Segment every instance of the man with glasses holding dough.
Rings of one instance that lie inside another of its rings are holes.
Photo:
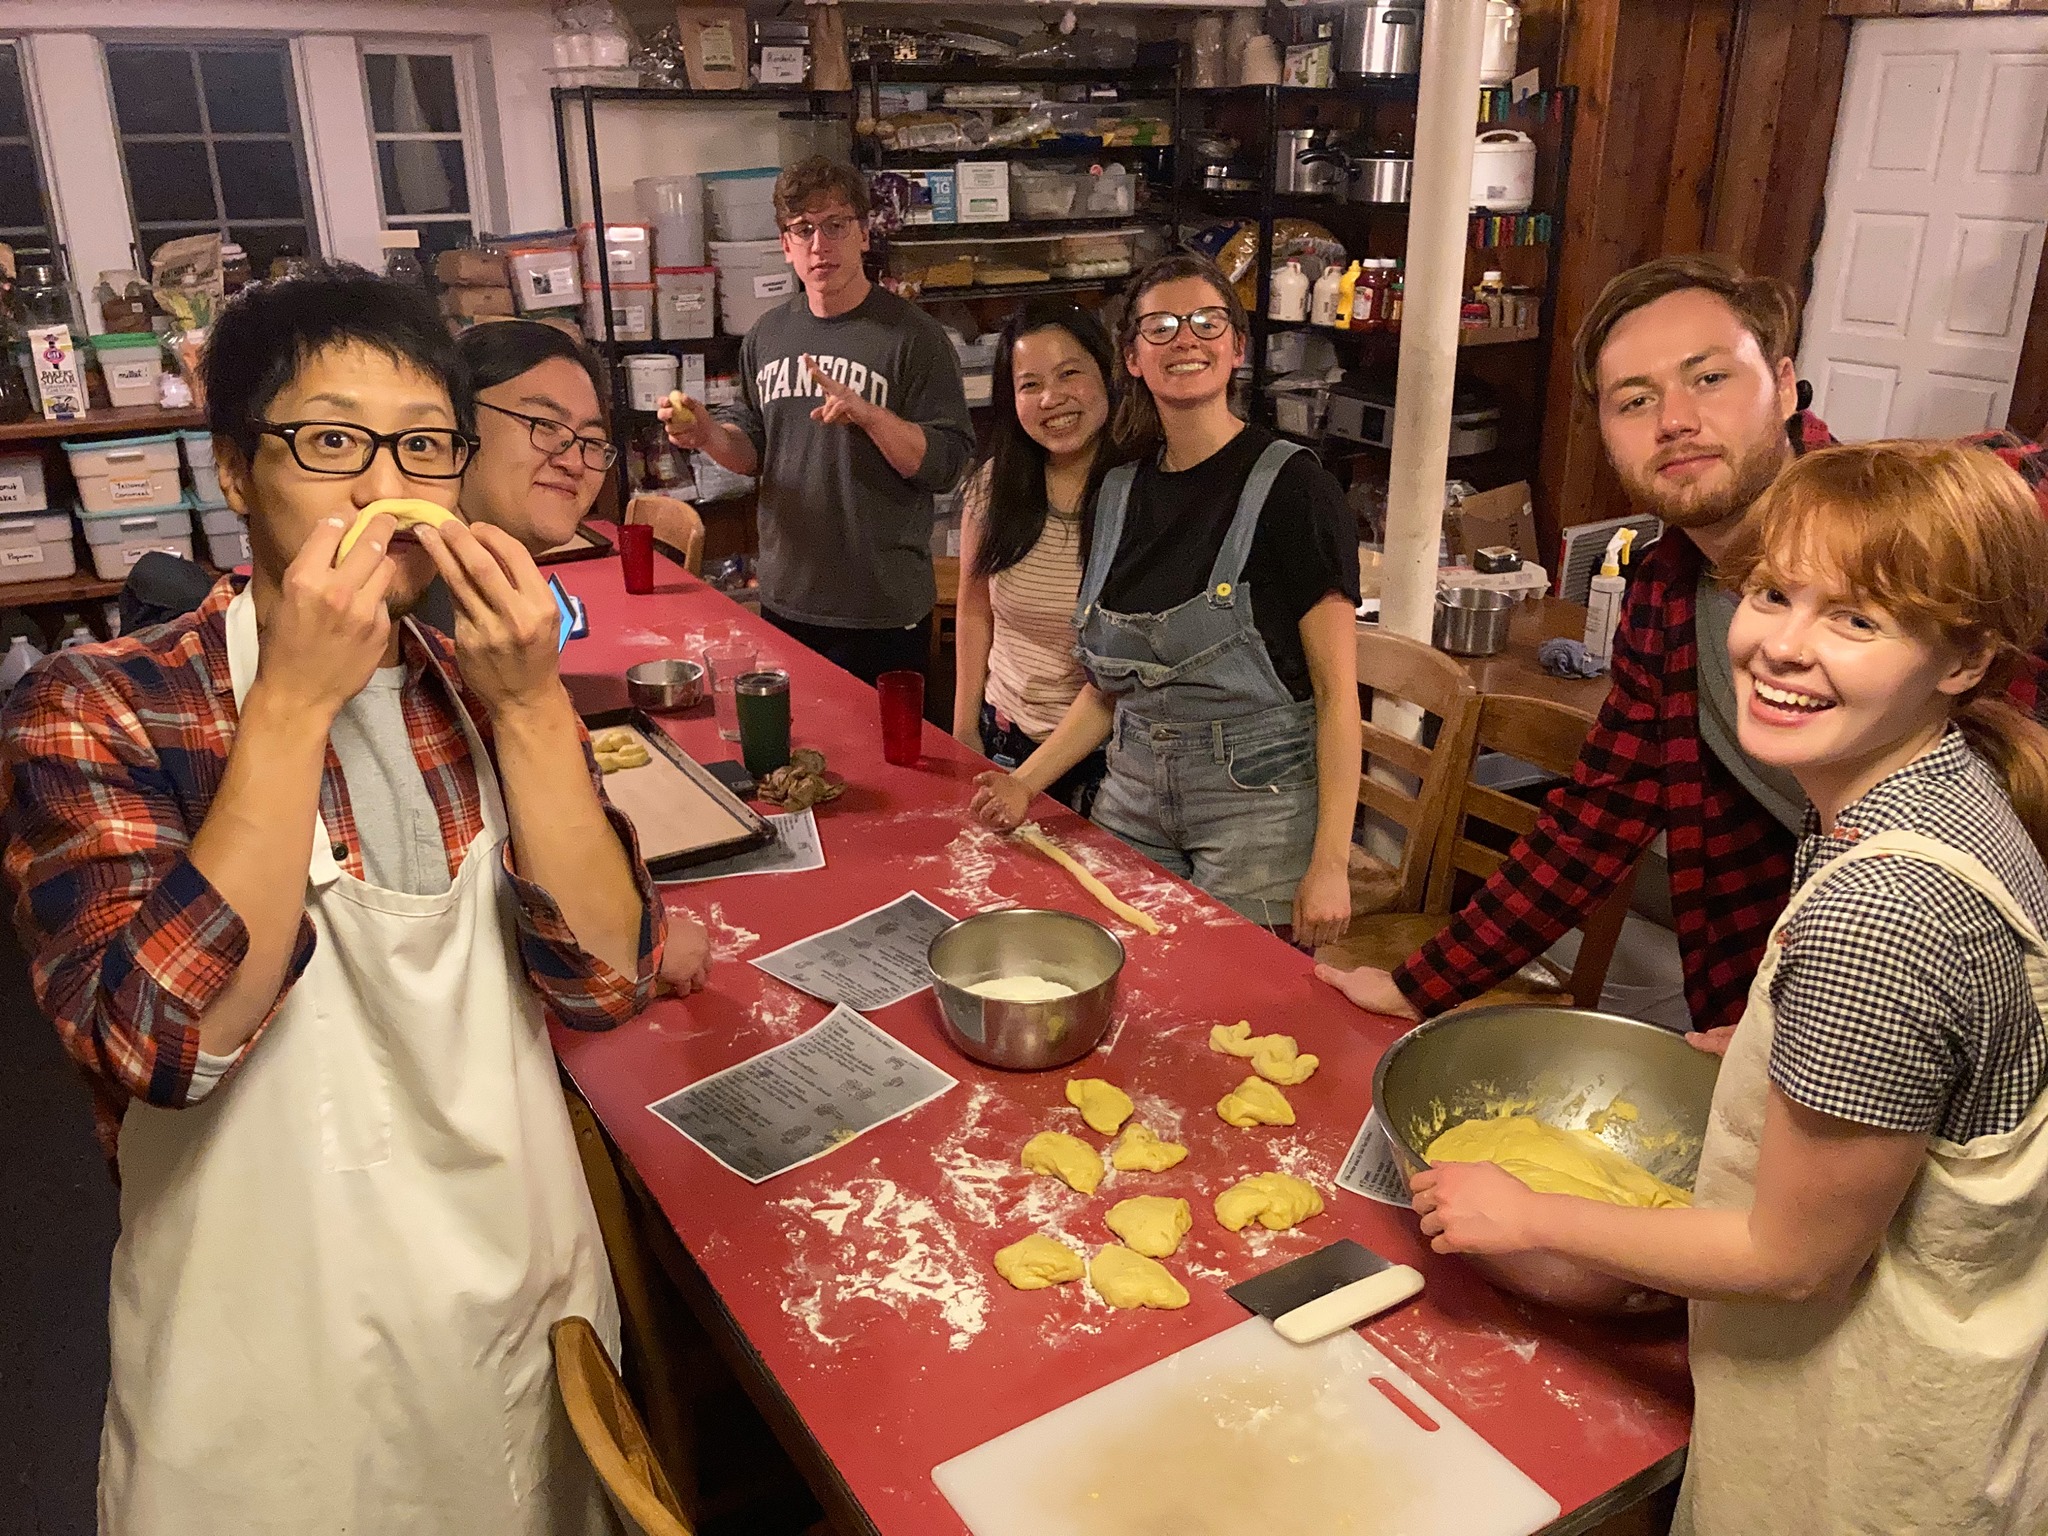
[[[975,446],[957,360],[943,328],[913,304],[874,286],[864,272],[869,201],[864,179],[852,167],[815,156],[782,170],[773,193],[783,248],[804,290],[758,320],[741,345],[738,402],[713,413],[695,400],[675,396],[660,411],[673,444],[705,454],[732,472],[758,477],[759,571],[763,617],[868,683],[890,670],[926,670],[936,593],[930,551],[934,496],[955,487]]]
[[[615,1350],[617,1307],[550,1047],[544,1008],[574,1028],[609,1029],[645,1005],[662,955],[663,917],[625,819],[607,806],[557,666],[555,605],[530,556],[509,533],[450,515],[476,439],[467,377],[431,303],[417,293],[346,267],[250,288],[219,316],[203,365],[210,422],[228,501],[248,520],[253,576],[222,579],[194,613],[52,659],[19,686],[4,717],[5,865],[38,999],[85,1075],[123,1189],[109,1312],[111,1374],[101,1448],[99,1529],[134,1536],[350,1530],[402,1536],[556,1536],[609,1529],[602,1498],[558,1403],[547,1333],[563,1316],[588,1316]],[[437,572],[455,600],[453,639],[411,620],[410,608]]]

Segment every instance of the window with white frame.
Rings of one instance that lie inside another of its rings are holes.
[[[466,108],[467,83],[461,54],[453,50],[424,50],[364,45],[364,78],[377,163],[380,198],[385,228],[418,230],[424,265],[431,269],[432,254],[468,243],[476,233],[476,206],[471,170],[472,113]]]
[[[39,155],[29,115],[18,50],[13,43],[0,42],[0,241],[17,250],[51,249],[52,232]]]
[[[313,254],[315,234],[294,76],[288,48],[281,42],[239,41],[230,43],[107,42],[104,50],[136,234],[144,258],[168,240],[213,231],[242,246],[258,276],[281,254]]]

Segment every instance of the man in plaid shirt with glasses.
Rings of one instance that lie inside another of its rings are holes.
[[[1636,504],[1662,518],[1667,532],[1635,571],[1614,645],[1613,686],[1568,783],[1553,791],[1541,820],[1462,910],[1394,971],[1319,965],[1316,973],[1369,1011],[1416,1018],[1453,1008],[1499,985],[1584,921],[1612,892],[1661,832],[1666,838],[1671,907],[1694,1029],[1730,1030],[1741,1016],[1768,931],[1787,899],[1805,800],[1789,777],[1754,763],[1737,747],[1726,640],[1735,600],[1715,583],[1712,563],[1750,503],[1796,455],[1833,441],[1819,418],[1799,407],[1792,354],[1798,314],[1790,289],[1712,255],[1664,256],[1617,276],[1596,301],[1575,339],[1576,382],[1597,410],[1609,459]],[[2048,509],[2048,458],[2038,446],[2004,432],[1978,440],[2020,471]],[[2036,677],[2023,677],[2013,690],[2019,703],[2038,709]]]

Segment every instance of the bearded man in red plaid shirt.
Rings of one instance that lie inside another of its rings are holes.
[[[1661,832],[1666,838],[1671,910],[1694,1029],[1726,1032],[1740,1019],[1768,932],[1789,895],[1793,853],[1807,804],[1791,778],[1752,761],[1737,746],[1726,640],[1736,601],[1715,582],[1713,564],[1746,509],[1796,455],[1833,441],[1821,421],[1800,407],[1792,354],[1798,314],[1790,288],[1710,255],[1663,256],[1612,279],[1587,316],[1574,343],[1577,384],[1596,405],[1608,458],[1635,503],[1663,520],[1667,532],[1635,571],[1614,645],[1611,689],[1568,783],[1552,792],[1540,821],[1461,911],[1393,971],[1318,965],[1317,974],[1366,1010],[1417,1019],[1468,1002],[1500,984],[1583,921],[1612,893]],[[2048,460],[2037,446],[2004,432],[1978,439],[2021,472],[2048,509]],[[2013,690],[2020,703],[2037,708],[2035,678],[2023,677]],[[1725,1034],[1696,1037],[1708,1048],[1725,1043]]]

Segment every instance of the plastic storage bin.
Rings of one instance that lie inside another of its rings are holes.
[[[612,285],[644,285],[653,283],[653,225],[644,223],[607,223],[605,230],[605,253]],[[599,268],[595,225],[582,223],[578,228],[579,245],[578,252],[586,288],[595,284]]]
[[[710,241],[710,250],[717,275],[720,326],[727,334],[744,335],[760,317],[799,291],[798,278],[784,256],[779,239],[738,242]]]
[[[582,277],[577,251],[562,247],[536,247],[507,251],[507,263],[517,308],[523,313],[554,310],[576,306],[582,302]]]
[[[90,342],[106,382],[110,404],[115,407],[150,407],[159,404],[158,384],[163,362],[161,346],[154,332],[115,333],[90,336]]]
[[[213,467],[215,463],[214,442],[210,432],[200,430],[177,433],[184,461],[188,468],[195,468],[200,466]]]
[[[1074,216],[1076,202],[1081,189],[1079,176],[1072,171],[1056,167],[1038,167],[1014,161],[1009,170],[1013,203],[1013,216],[1021,218],[1065,218]]]
[[[97,574],[104,580],[124,580],[142,555],[153,550],[174,554],[188,560],[193,558],[192,517],[189,508],[182,503],[173,508],[148,512],[82,512],[78,518],[84,529]]]
[[[39,453],[23,454],[0,454],[0,515],[40,512],[47,509],[48,501],[43,462]]]
[[[150,512],[183,506],[183,489],[179,476],[180,455],[177,434],[165,434],[66,444],[71,469],[78,486],[82,510],[87,514]]]
[[[201,506],[192,509],[205,545],[207,558],[213,566],[225,570],[247,562],[252,558],[246,524],[231,507],[225,505]]]
[[[715,290],[715,269],[708,266],[660,267],[655,270],[656,308],[656,335],[663,340],[688,340],[710,338],[716,331]]]
[[[752,169],[706,173],[703,178],[709,207],[709,225],[713,243],[780,240],[773,203],[773,183],[779,172],[775,166]]]
[[[691,174],[639,178],[633,185],[640,214],[653,225],[654,237],[653,259],[657,266],[677,268],[698,267],[704,264],[704,194],[700,176]]]
[[[652,283],[635,285],[614,283],[611,288],[613,339],[620,342],[644,342],[654,339],[654,313],[656,289]],[[594,339],[603,339],[605,332],[602,289],[595,287],[585,289],[585,307],[584,326],[586,335]]]
[[[71,515],[65,510],[35,513],[0,515],[0,581],[28,581],[68,577],[76,572],[76,558]]]

